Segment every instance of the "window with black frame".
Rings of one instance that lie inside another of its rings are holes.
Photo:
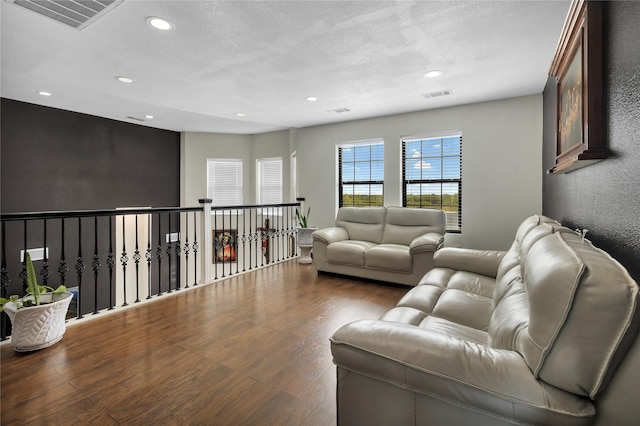
[[[462,232],[462,136],[459,134],[450,136],[406,139],[402,141],[403,206],[410,207],[439,209],[445,211],[446,221],[446,232]]]
[[[383,206],[384,168],[384,143],[380,140],[343,144],[338,145],[339,191],[339,206]]]

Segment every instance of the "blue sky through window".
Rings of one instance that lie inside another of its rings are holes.
[[[384,179],[384,144],[381,142],[373,142],[371,143],[366,143],[347,145],[341,145],[341,160],[342,174],[343,194],[370,195],[383,195],[383,188],[382,184],[354,184],[354,183],[367,181],[382,182]]]
[[[461,176],[461,136],[450,136],[449,137],[416,139],[405,141],[405,180],[410,181],[425,180],[434,181],[460,180]],[[458,185],[443,183],[415,184],[407,185],[407,193],[412,195],[427,194],[454,194],[458,192]]]

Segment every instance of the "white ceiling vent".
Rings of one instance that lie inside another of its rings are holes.
[[[125,0],[8,0],[17,5],[77,29],[81,30],[89,25],[123,2]]]
[[[423,97],[429,99],[434,98],[451,95],[453,91],[449,90],[444,90],[431,92],[422,94]]]
[[[351,110],[347,108],[337,108],[339,109],[335,109],[327,111],[327,112],[340,113],[350,112]]]

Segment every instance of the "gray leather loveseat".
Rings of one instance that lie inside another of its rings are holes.
[[[313,233],[313,249],[314,263],[318,271],[329,272],[403,284],[416,285],[425,273],[433,267],[433,255],[444,243],[445,217],[442,210],[395,207],[341,207],[338,212],[334,226],[318,230]]]
[[[506,252],[445,248],[435,253],[435,267],[390,310],[378,320],[361,320],[343,326],[331,337],[331,348],[337,369],[338,424],[343,425],[586,425],[633,425],[640,421],[640,343],[636,338],[639,322],[638,285],[618,262],[570,229],[542,216],[532,216],[523,222],[510,249]]]

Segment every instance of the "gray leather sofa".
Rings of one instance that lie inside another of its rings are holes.
[[[445,216],[441,210],[394,207],[341,207],[338,212],[334,226],[318,230],[313,233],[313,255],[314,263],[318,271],[335,273],[415,286],[425,273],[433,267],[433,253],[440,248],[444,242]]]
[[[343,326],[331,337],[331,348],[337,369],[338,424],[343,425],[598,425],[631,425],[640,423],[640,343],[636,338],[639,322],[638,285],[618,262],[573,231],[545,217],[533,216],[523,221],[510,248],[507,252],[444,248],[435,253],[435,267],[390,310],[378,320],[361,320]]]

